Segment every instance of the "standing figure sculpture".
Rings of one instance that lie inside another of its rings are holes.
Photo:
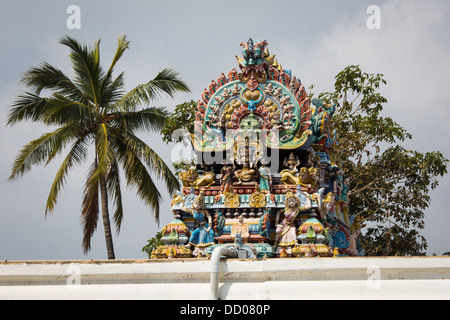
[[[284,217],[282,222],[276,226],[276,233],[275,242],[278,248],[277,253],[284,251],[289,257],[292,253],[291,252],[292,247],[295,246],[297,237],[297,228],[294,224],[294,222],[299,213],[311,209],[312,205],[310,200],[308,196],[306,198],[306,205],[302,206],[301,200],[295,195],[290,191],[286,195]]]
[[[260,176],[260,184],[259,182],[260,192],[261,192],[266,194],[271,192],[270,191],[272,186],[272,178],[270,170],[265,164],[262,164],[262,165],[259,170]]]
[[[196,248],[193,251],[193,255],[199,257],[206,255],[205,249],[209,246],[215,244],[213,235],[212,222],[212,218],[208,211],[204,209],[204,192],[200,191],[199,195],[195,199],[192,204],[192,209],[188,209],[183,205],[181,209],[183,211],[190,214],[201,225],[192,232],[188,243]]]
[[[340,200],[342,201],[340,202],[341,208],[341,212],[343,215],[344,222],[348,225],[350,225],[349,212],[349,203],[350,185],[350,181],[351,181],[350,177],[346,176],[343,177],[343,182]]]
[[[230,193],[230,187],[232,183],[232,182],[233,175],[232,174],[235,169],[235,166],[227,165],[226,161],[228,160],[224,159],[223,162],[223,166],[221,170],[221,175],[220,179],[221,185],[220,193],[225,194],[226,194]]]

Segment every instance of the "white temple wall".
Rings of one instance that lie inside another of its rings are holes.
[[[291,300],[334,299],[450,299],[450,257],[373,258],[304,258],[253,260],[224,260],[220,261],[219,299],[242,300],[286,299]],[[210,283],[211,260],[206,259],[178,260],[54,261],[22,261],[0,262],[0,299],[148,299],[207,300],[211,298]]]

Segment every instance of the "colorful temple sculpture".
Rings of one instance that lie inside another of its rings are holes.
[[[234,67],[227,75],[223,73],[205,89],[198,103],[194,133],[190,136],[198,163],[179,175],[184,187],[174,198],[171,205],[175,218],[163,230],[164,245],[155,250],[152,256],[156,258],[183,257],[208,257],[216,246],[232,246],[247,250],[247,257],[306,257],[355,256],[365,254],[358,239],[361,227],[357,220],[349,216],[348,190],[349,178],[329,159],[337,140],[333,124],[334,106],[326,104],[318,99],[310,99],[303,84],[288,70],[283,69],[276,59],[268,50],[266,41],[249,41],[241,43],[243,57],[237,57],[239,72]]]

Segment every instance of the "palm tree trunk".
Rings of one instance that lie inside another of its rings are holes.
[[[107,187],[106,183],[106,179],[103,174],[100,179],[100,188],[102,204],[102,215],[104,228],[107,253],[108,259],[115,259],[114,249],[111,230],[109,214],[108,203]]]

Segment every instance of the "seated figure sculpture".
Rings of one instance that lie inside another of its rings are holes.
[[[235,184],[255,184],[257,183],[253,181],[256,176],[256,170],[252,169],[246,161],[243,165],[242,169],[236,170],[234,173],[235,178],[239,181]]]
[[[298,172],[297,167],[301,164],[299,159],[297,158],[299,157],[295,157],[294,153],[291,152],[289,156],[289,157],[284,160],[283,165],[289,169],[285,170],[288,171],[294,174],[297,172]]]
[[[232,226],[230,236],[235,240],[238,234],[241,239],[242,243],[242,244],[246,244],[250,235],[250,233],[248,225],[244,223],[244,219],[242,215],[238,217],[238,223]]]

